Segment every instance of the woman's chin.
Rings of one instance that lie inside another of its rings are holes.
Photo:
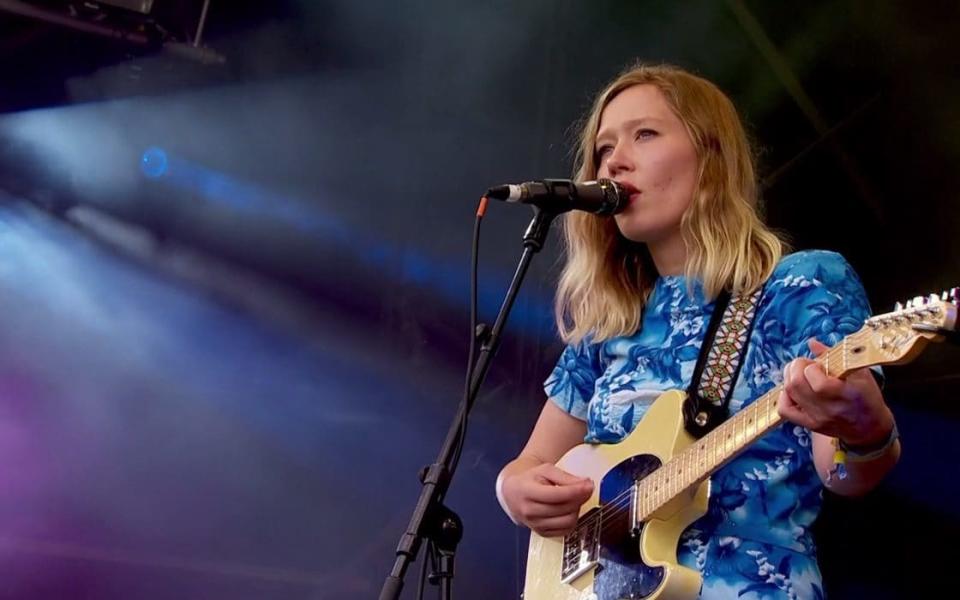
[[[617,219],[617,223],[618,229],[623,237],[630,241],[638,243],[646,243],[655,237],[655,233],[648,228],[642,227],[638,227],[637,224]]]

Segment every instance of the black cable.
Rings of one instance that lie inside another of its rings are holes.
[[[479,241],[480,227],[486,202],[485,197],[481,202],[481,206],[477,213],[473,232],[471,258],[470,293],[470,321],[471,327],[469,352],[463,403],[466,404],[475,368],[476,354],[478,311],[477,292]],[[418,586],[417,596],[418,600],[423,600],[423,597],[428,565],[436,571],[434,544],[428,540],[424,552]],[[456,446],[448,470],[448,474],[454,473],[459,462],[465,440],[467,423],[466,411],[463,411]],[[442,594],[442,580],[438,587]]]
[[[470,287],[470,344],[463,402],[466,404],[475,368],[478,319],[478,309],[477,292],[479,241],[481,224],[483,216],[483,210],[478,210],[474,226],[472,242]],[[456,450],[453,456],[448,472],[452,474],[456,471],[465,442],[467,425],[467,411],[463,411],[460,426],[460,430]],[[481,202],[485,207],[485,198]]]

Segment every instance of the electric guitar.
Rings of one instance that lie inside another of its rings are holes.
[[[580,445],[570,450],[556,464],[561,468],[578,476],[589,477],[596,483],[593,495],[582,507],[575,530],[565,537],[544,538],[531,531],[524,594],[524,600],[693,600],[700,594],[701,578],[697,571],[678,565],[676,551],[680,534],[694,521],[707,513],[709,492],[709,476],[770,430],[784,422],[777,412],[777,399],[782,386],[777,386],[698,440],[685,431],[683,413],[684,391],[667,391],[654,402],[634,431],[618,444]],[[853,370],[874,365],[904,364],[913,360],[930,341],[939,342],[956,331],[958,289],[941,296],[918,297],[888,313],[867,319],[863,327],[817,358],[827,374],[842,378]]]

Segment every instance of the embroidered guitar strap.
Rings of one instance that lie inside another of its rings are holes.
[[[726,290],[719,295],[700,352],[687,394],[687,400],[684,406],[685,427],[695,437],[701,437],[713,429],[727,418],[729,402],[745,355],[757,308],[762,292],[762,287],[752,294],[732,298]]]

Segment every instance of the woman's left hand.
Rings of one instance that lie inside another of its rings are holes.
[[[828,376],[821,365],[810,359],[797,358],[786,365],[783,376],[784,385],[778,401],[778,413],[787,420],[816,432],[843,440],[848,446],[868,446],[881,442],[889,435],[894,423],[894,418],[872,374],[865,368],[853,371],[844,379]],[[812,338],[807,342],[814,356],[819,356],[830,348]]]

